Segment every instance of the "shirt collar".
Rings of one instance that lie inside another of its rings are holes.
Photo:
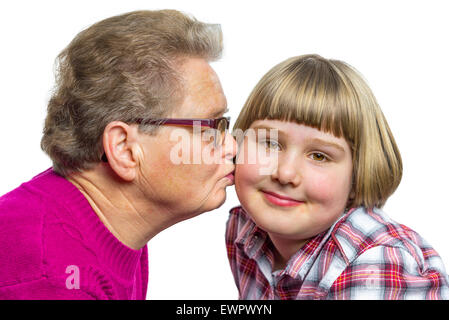
[[[235,243],[239,248],[244,251],[247,256],[252,259],[256,259],[257,255],[261,255],[261,249],[266,242],[269,241],[267,233],[261,229],[248,217],[245,224],[244,224],[236,238]]]
[[[236,238],[235,243],[250,259],[254,259],[259,265],[266,265],[268,260],[272,268],[274,260],[274,255],[272,249],[273,245],[267,233],[256,225],[242,207],[241,212],[246,215],[247,219]],[[279,276],[287,275],[295,279],[304,279],[308,271],[319,254],[323,246],[333,234],[334,229],[351,213],[345,211],[337,221],[327,230],[313,237],[295,254],[289,260],[286,266],[281,272],[276,274]],[[346,254],[341,252],[343,256]],[[338,245],[340,251],[341,249]]]

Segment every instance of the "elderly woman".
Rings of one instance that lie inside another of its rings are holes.
[[[0,299],[146,299],[148,260],[146,244],[152,237],[173,224],[219,207],[226,199],[226,187],[233,184],[233,158],[236,152],[236,142],[228,133],[229,119],[222,116],[226,111],[226,101],[218,77],[208,63],[221,56],[222,38],[219,27],[202,23],[173,10],[133,12],[103,20],[81,32],[58,57],[57,85],[49,104],[41,146],[52,160],[54,166],[0,198]],[[191,161],[198,154],[206,155],[213,161]]]

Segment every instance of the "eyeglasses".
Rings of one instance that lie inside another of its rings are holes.
[[[197,126],[210,128],[214,130],[213,134],[214,140],[214,147],[217,148],[223,145],[225,140],[226,135],[229,128],[230,122],[230,117],[222,117],[214,119],[206,119],[184,118],[161,118],[157,119],[145,118],[140,118],[133,121],[133,123],[145,125],[167,125],[182,126],[193,127]],[[102,159],[103,162],[107,162],[107,158],[105,154],[103,154]]]

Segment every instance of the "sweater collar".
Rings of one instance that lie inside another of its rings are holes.
[[[88,247],[93,249],[99,260],[115,274],[125,281],[132,281],[134,277],[137,265],[146,246],[138,250],[135,250],[125,245],[110,232],[100,219],[83,194],[70,182],[50,168],[34,178],[41,181],[40,188],[55,201],[64,206],[71,215],[73,221],[77,226],[82,236],[82,240]]]

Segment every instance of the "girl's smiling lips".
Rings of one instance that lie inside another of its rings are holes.
[[[271,191],[261,190],[263,194],[265,199],[272,204],[279,206],[286,207],[298,206],[304,203],[303,201],[296,200],[286,196],[280,195]]]

